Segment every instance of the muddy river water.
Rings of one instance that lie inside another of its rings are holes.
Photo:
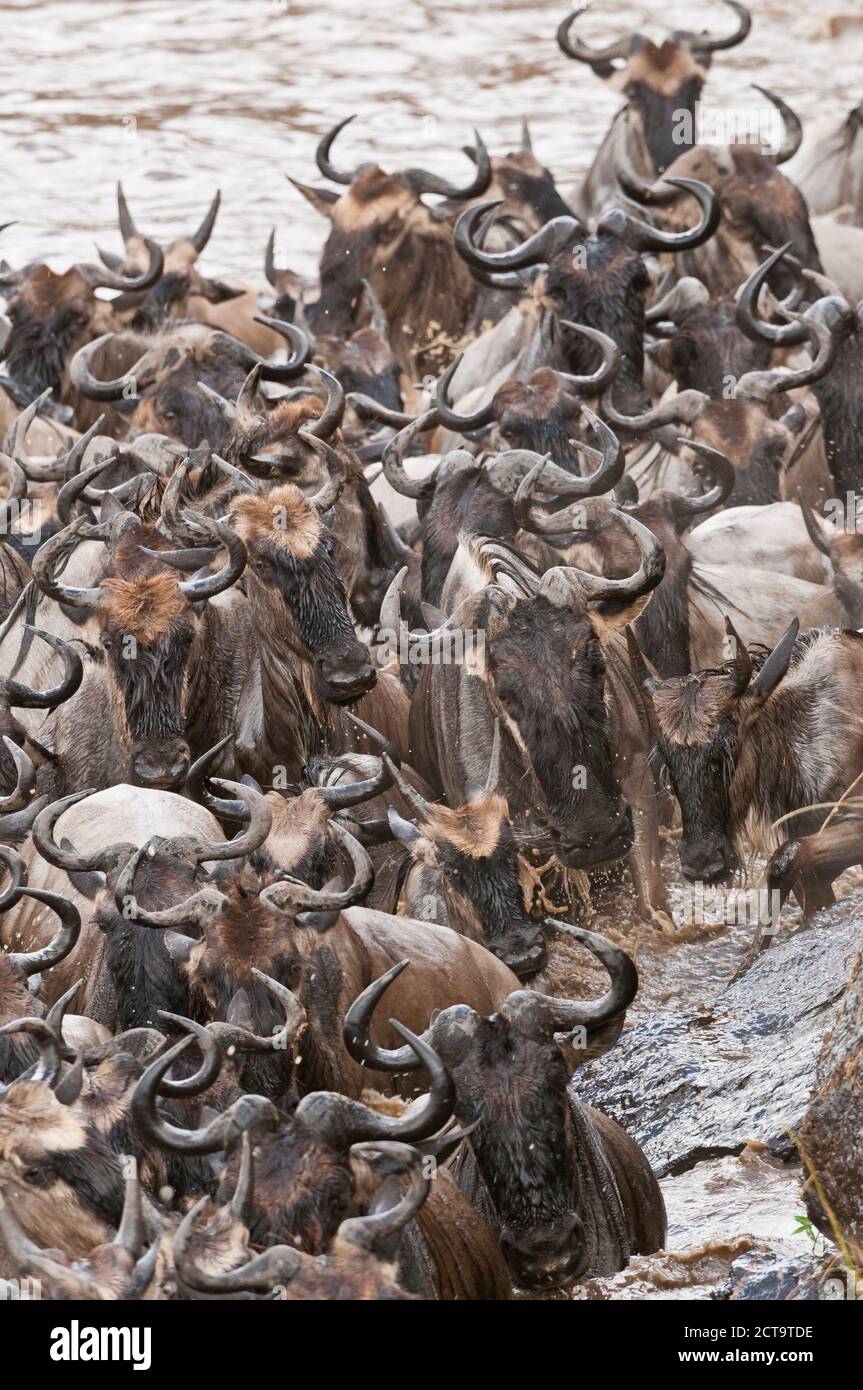
[[[390,169],[418,164],[458,178],[467,166],[460,149],[476,125],[494,153],[514,146],[522,118],[530,120],[535,150],[565,188],[586,165],[619,101],[588,69],[563,57],[553,38],[566,0],[433,0],[364,0],[183,0],[25,0],[0,6],[4,42],[0,46],[0,220],[18,220],[2,237],[2,254],[14,265],[40,256],[58,268],[75,259],[93,259],[93,242],[118,249],[113,184],[121,177],[138,224],[161,241],[197,225],[217,187],[224,193],[221,212],[203,268],[260,277],[267,235],[276,225],[281,262],[309,275],[316,265],[325,225],[284,176],[315,182],[314,147],[320,133],[351,112],[359,117],[339,146],[343,165],[371,156]],[[751,103],[754,80],[781,93],[805,121],[840,115],[863,98],[863,6],[859,0],[752,0],[753,30],[746,44],[716,58],[709,82],[709,97],[719,108]],[[718,1246],[745,1234],[788,1241],[801,1205],[797,1172],[747,1152],[665,1180],[672,1251],[697,1253],[686,1262],[640,1261],[618,1286],[599,1297],[689,1297],[707,1281]],[[731,977],[748,945],[749,933],[735,929],[682,936],[638,933],[637,950],[643,985],[637,1009],[688,1007],[714,996]],[[668,26],[731,29],[734,20],[721,4],[677,5],[657,1],[642,5],[610,3],[594,6],[579,31],[598,44],[634,27],[657,36]]]

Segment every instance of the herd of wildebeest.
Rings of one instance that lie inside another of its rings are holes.
[[[863,774],[863,547],[853,497],[863,486],[863,106],[811,143],[782,97],[764,91],[785,132],[775,147],[680,141],[680,115],[701,100],[713,55],[746,39],[750,15],[728,0],[735,28],[587,47],[572,14],[557,32],[574,80],[610,82],[625,100],[581,185],[564,196],[524,135],[515,151],[492,155],[476,133],[461,187],[427,171],[340,162],[337,124],[316,148],[323,186],[294,185],[330,223],[315,284],[277,265],[271,236],[261,287],[227,284],[198,268],[218,212],[218,194],[199,230],[162,247],[138,228],[119,187],[120,252],[58,273],[43,262],[1,267],[5,317],[0,403],[3,437],[0,819],[0,1277],[38,1279],[44,1298],[500,1298],[614,1272],[666,1241],[663,1195],[640,1147],[615,1121],[578,1101],[578,1067],[616,1044],[639,981],[628,951],[583,925],[606,893],[631,893],[632,920],[669,932],[668,880],[762,882],[810,914],[833,901],[833,879],[863,858],[855,781]],[[569,998],[549,972],[550,945],[566,936],[597,985]]]

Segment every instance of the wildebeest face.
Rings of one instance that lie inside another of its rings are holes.
[[[355,309],[363,294],[362,279],[368,279],[386,309],[390,306],[391,296],[385,292],[387,276],[381,273],[382,266],[390,267],[408,233],[436,235],[435,225],[431,212],[422,203],[421,198],[396,177],[387,174],[376,166],[367,166],[360,171],[344,194],[326,209],[332,225],[321,259],[321,296],[316,304],[308,307],[307,315],[315,331],[346,336],[355,328]]]
[[[569,439],[578,433],[580,410],[579,402],[563,388],[551,368],[540,368],[533,374],[529,383],[509,382],[499,388],[495,396],[495,414],[499,433],[510,448],[530,450],[542,454],[550,453],[554,461],[563,465],[573,457]]]
[[[370,325],[359,329],[348,338],[328,334],[317,337],[316,360],[335,376],[346,392],[358,392],[366,395],[391,409],[402,410],[402,402],[398,366],[387,341],[375,326]]]
[[[537,973],[546,964],[546,950],[542,932],[526,911],[520,882],[516,847],[505,798],[485,791],[459,809],[435,806],[422,824],[423,840],[417,842],[416,857],[422,860],[428,854],[438,871],[451,925],[469,923],[473,930],[467,933],[487,943],[492,952],[523,979]]]
[[[274,622],[274,632],[294,649],[299,658],[312,664],[315,688],[319,698],[342,704],[358,699],[374,686],[377,676],[366,646],[358,641],[348,613],[346,595],[333,560],[333,542],[321,517],[300,490],[289,483],[272,491],[266,498],[244,496],[235,501],[232,515],[237,532],[246,543],[249,555],[249,598],[262,609],[265,623]]]
[[[705,70],[687,47],[668,39],[659,46],[642,38],[634,48],[626,66],[615,79],[615,85],[621,90],[640,119],[641,129],[656,171],[663,172],[677,159],[683,149],[695,143],[694,118],[697,103],[703,89]],[[682,119],[682,112],[689,117],[688,125]]]
[[[666,765],[681,808],[683,829],[680,851],[681,869],[688,880],[709,883],[726,881],[737,867],[737,855],[729,835],[731,781],[737,759],[739,704],[732,675],[722,672],[704,672],[668,680],[658,685],[653,696],[658,723],[658,749]]]
[[[136,579],[110,578],[103,582],[99,616],[102,646],[112,675],[122,694],[132,753],[133,778],[140,785],[167,790],[184,780],[191,756],[184,734],[183,707],[184,680],[189,656],[200,622],[172,574],[158,574]]]
[[[479,1022],[465,1059],[454,1072],[458,1093],[456,1113],[462,1126],[480,1121],[470,1140],[501,1225],[501,1245],[515,1281],[525,1287],[552,1287],[580,1277],[588,1265],[590,1254],[583,1239],[583,1224],[579,1215],[573,1132],[567,1086],[571,1069],[556,1043],[527,1038],[509,1018],[496,1014]]]
[[[632,812],[620,797],[609,748],[608,717],[604,699],[605,663],[597,622],[582,608],[557,604],[542,595],[512,604],[486,628],[486,679],[493,702],[516,742],[527,755],[546,799],[549,827],[561,863],[582,868],[620,857],[632,847]]]

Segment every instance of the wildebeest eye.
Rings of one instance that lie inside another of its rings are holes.
[[[111,650],[113,646],[113,642],[111,638],[106,636],[101,639],[102,646],[106,650]]]
[[[45,1164],[34,1163],[26,1168],[23,1173],[24,1180],[32,1185],[43,1185],[49,1181],[50,1177],[50,1170]]]
[[[322,541],[321,546],[323,553],[327,555],[332,555],[335,549],[333,540],[328,538],[327,538]]]

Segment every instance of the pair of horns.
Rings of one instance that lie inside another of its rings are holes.
[[[459,186],[421,168],[413,168],[400,171],[397,177],[406,184],[417,194],[434,194],[461,201],[479,196],[488,188],[492,173],[488,152],[478,132],[474,131],[474,147],[476,158],[475,172],[467,185]],[[356,118],[353,114],[338,123],[321,138],[316,151],[316,163],[323,176],[340,185],[349,186],[364,166],[359,166],[352,170],[339,170],[332,163],[330,156],[332,146],[339,133]]]

